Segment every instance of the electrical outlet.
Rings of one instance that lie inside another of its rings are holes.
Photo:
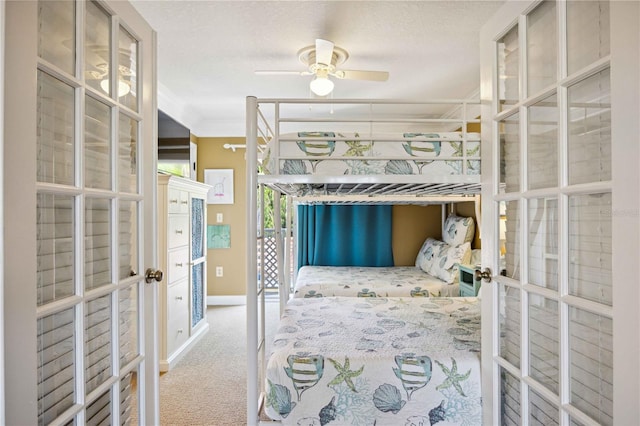
[[[217,223],[222,223],[223,221],[223,213],[217,213],[216,218]]]
[[[216,277],[223,277],[223,267],[221,266],[217,266],[216,269]]]

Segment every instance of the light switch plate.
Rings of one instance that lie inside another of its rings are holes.
[[[223,214],[221,213],[217,213],[216,216],[216,222],[218,223],[222,223],[223,221]]]
[[[217,266],[216,269],[216,277],[223,277],[223,267],[221,266]]]

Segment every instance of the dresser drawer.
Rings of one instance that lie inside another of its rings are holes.
[[[189,311],[189,291],[188,280],[184,280],[180,282],[167,287],[167,318],[169,322],[178,317],[183,313]]]
[[[169,249],[189,244],[189,216],[181,215],[174,215],[168,217],[168,235],[167,237]]]
[[[186,342],[189,336],[189,318],[188,311],[186,310],[178,316],[167,322],[167,352],[169,355],[176,351],[180,346]]]
[[[167,282],[171,284],[187,277],[189,270],[189,251],[187,246],[181,249],[168,252],[168,262],[167,269],[168,277]]]
[[[168,213],[180,213],[189,214],[189,192],[173,188],[169,188],[167,192],[168,202]]]

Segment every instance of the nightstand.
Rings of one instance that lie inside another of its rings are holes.
[[[477,297],[481,284],[481,279],[477,280],[474,279],[474,272],[480,268],[472,265],[459,264],[459,279],[460,297]]]

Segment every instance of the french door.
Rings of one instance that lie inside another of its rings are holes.
[[[482,347],[484,420],[486,424],[589,425],[636,424],[640,417],[639,322],[638,312],[639,232],[639,92],[639,2],[597,1],[539,1],[535,2],[508,2],[484,27],[481,34],[483,166],[483,264],[494,270],[494,279],[482,289]]]
[[[158,378],[156,316],[157,288],[145,282],[145,270],[156,265],[155,229],[155,34],[127,1],[6,1],[5,113],[4,176],[5,348],[6,424],[130,424],[134,412],[140,424],[155,424],[158,420]]]

